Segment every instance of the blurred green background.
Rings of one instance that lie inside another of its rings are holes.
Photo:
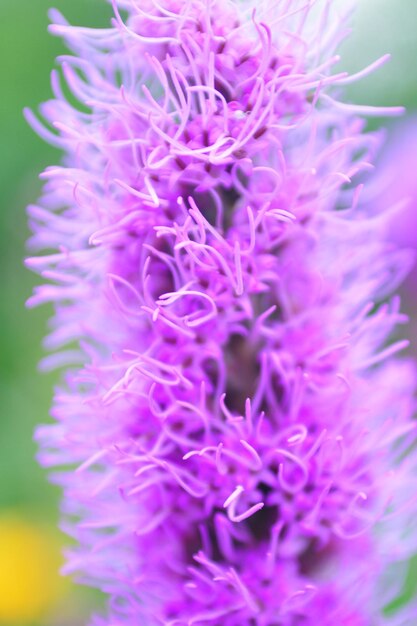
[[[26,312],[24,304],[37,278],[23,268],[27,232],[25,206],[36,199],[40,189],[37,176],[46,165],[58,162],[59,154],[41,142],[25,123],[21,112],[24,106],[35,107],[50,96],[49,77],[56,56],[65,50],[60,41],[47,34],[47,10],[52,2],[72,23],[105,26],[112,11],[104,0],[0,0],[0,66],[1,70],[0,117],[0,203],[0,238],[2,297],[0,308],[0,465],[0,625],[45,626],[74,626],[85,623],[92,601],[88,594],[60,581],[55,573],[58,566],[61,539],[55,529],[58,516],[58,494],[46,481],[45,473],[36,465],[32,434],[35,424],[44,421],[48,415],[54,376],[37,373],[36,367],[42,353],[41,344],[50,310],[46,307]],[[354,72],[388,51],[393,55],[392,62],[372,76],[350,88],[349,98],[357,102],[378,105],[406,104],[410,117],[417,108],[417,0],[359,0],[359,10],[354,21],[354,34],[343,47],[343,67]],[[390,132],[395,134],[396,122],[389,121]]]

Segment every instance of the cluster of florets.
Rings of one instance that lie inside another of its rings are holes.
[[[56,11],[51,31],[64,37],[76,56],[62,57],[63,75],[80,108],[66,98],[58,73],[52,75],[55,98],[40,110],[56,133],[27,116],[42,135],[65,151],[65,164],[45,170],[45,192],[38,206],[30,207],[34,249],[56,249],[55,253],[29,259],[28,264],[52,282],[37,289],[30,303],[54,301],[55,315],[46,347],[59,352],[43,361],[45,366],[67,366],[64,384],[56,392],[53,413],[56,423],[38,428],[42,464],[67,467],[52,476],[64,488],[63,526],[78,544],[68,552],[66,571],[110,595],[109,618],[96,618],[95,624],[117,625],[310,626],[406,624],[382,611],[399,591],[385,579],[414,549],[415,506],[406,506],[414,470],[411,456],[414,373],[410,363],[393,357],[406,342],[388,342],[394,327],[404,321],[396,300],[386,300],[408,267],[408,256],[390,248],[385,235],[385,219],[374,206],[360,201],[361,187],[378,139],[364,132],[356,108],[334,100],[335,89],[351,79],[332,70],[340,29],[332,30],[326,6],[319,20],[310,4],[296,1],[262,3],[257,14],[251,2],[118,0],[112,29],[100,30],[70,27]]]

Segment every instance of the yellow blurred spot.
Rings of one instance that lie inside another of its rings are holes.
[[[56,537],[49,534],[28,520],[16,515],[2,515],[0,519],[0,623],[9,626],[31,622],[41,618],[56,602],[61,594],[63,585],[58,573],[60,564],[59,547]]]

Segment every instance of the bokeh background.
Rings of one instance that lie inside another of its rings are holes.
[[[42,355],[41,344],[50,310],[46,307],[38,310],[25,311],[24,303],[37,280],[23,266],[27,233],[25,206],[36,199],[40,189],[38,174],[46,166],[57,162],[59,154],[36,137],[23,120],[23,106],[33,107],[50,97],[49,76],[56,56],[65,51],[61,42],[47,34],[47,10],[52,2],[73,23],[95,26],[106,25],[112,12],[105,0],[0,0],[0,254],[1,262],[0,285],[0,626],[75,626],[84,624],[92,606],[97,603],[97,597],[60,578],[57,573],[61,559],[60,553],[65,540],[57,531],[59,493],[47,483],[45,474],[35,463],[36,449],[32,439],[34,425],[47,419],[55,375],[37,373],[36,366]],[[388,51],[392,54],[391,62],[375,74],[349,89],[348,98],[353,101],[376,105],[406,105],[407,113],[402,120],[378,120],[371,123],[373,128],[379,125],[388,126],[387,142],[381,157],[381,163],[393,157],[399,168],[387,188],[403,189],[406,195],[414,196],[414,212],[417,216],[417,0],[359,0],[359,9],[353,24],[353,34],[342,48],[342,68],[355,72]],[[403,290],[404,306],[411,316],[412,348],[417,355],[417,299],[415,295],[416,274],[412,273]],[[393,224],[393,232],[408,245],[417,247],[417,219],[410,214],[403,216],[405,226]],[[416,576],[411,573],[404,593],[412,593]]]

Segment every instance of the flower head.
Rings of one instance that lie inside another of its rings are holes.
[[[325,2],[320,12],[313,2],[241,2],[218,0],[114,0],[113,27],[101,30],[72,27],[55,11],[51,31],[63,37],[75,55],[62,58],[62,74],[73,96],[67,100],[58,73],[53,74],[54,99],[40,110],[55,132],[40,124],[30,112],[28,118],[44,137],[65,151],[63,165],[46,169],[44,197],[30,209],[33,248],[55,250],[27,263],[52,282],[37,289],[29,304],[53,301],[56,311],[46,345],[55,352],[43,365],[67,367],[63,383],[54,396],[53,424],[37,428],[43,465],[64,467],[52,476],[63,487],[63,525],[78,544],[68,552],[66,570],[109,595],[109,617],[96,619],[95,624],[256,626],[362,625],[391,623],[382,610],[399,590],[384,582],[394,563],[405,561],[414,549],[415,506],[407,503],[414,474],[412,410],[415,373],[409,362],[396,356],[407,342],[390,340],[394,327],[404,321],[397,299],[388,299],[409,266],[409,257],[385,241],[385,219],[371,203],[361,202],[361,190],[379,139],[365,132],[360,114],[380,113],[369,107],[348,106],[335,99],[340,87],[353,79],[333,69],[342,25]]]

